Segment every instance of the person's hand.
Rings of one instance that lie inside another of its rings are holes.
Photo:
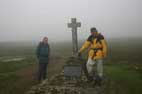
[[[81,57],[81,53],[79,51],[78,53],[78,57]]]
[[[82,57],[82,55],[79,51],[78,55],[78,59],[80,60],[84,59]]]

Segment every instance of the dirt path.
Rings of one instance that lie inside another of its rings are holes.
[[[64,60],[68,60],[66,59],[57,60],[56,58],[53,58],[51,63],[49,65],[49,69],[48,74],[49,72],[49,78],[51,78],[47,80],[47,79],[45,80],[41,83],[32,87],[29,91],[25,92],[25,94],[104,94],[104,85],[100,86],[95,86],[90,84],[86,82],[87,80],[84,74],[82,74],[82,76],[78,79],[67,80],[65,77],[63,71],[62,73],[62,68],[65,62]]]
[[[62,66],[63,67],[65,63],[65,59],[61,57],[52,57],[48,67],[48,71],[47,74],[48,72],[48,76],[49,80],[53,75],[59,74],[62,70]]]
[[[20,79],[15,82],[14,87],[17,88],[16,93],[17,94],[22,94],[22,91],[24,94],[24,92],[29,90],[32,86],[37,84],[37,80],[35,80],[37,69],[37,64],[32,65],[30,66],[17,71],[16,73]],[[50,78],[54,75],[60,73],[64,64],[64,59],[60,57],[52,57],[48,66],[48,70],[47,75],[48,73],[48,78]]]

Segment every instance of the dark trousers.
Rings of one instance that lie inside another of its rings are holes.
[[[46,79],[47,67],[48,63],[40,63],[39,61],[38,70],[38,81],[40,81]]]
[[[85,75],[87,79],[88,80],[92,80],[92,79],[89,75],[86,65],[86,62],[83,62],[82,64],[82,68]]]

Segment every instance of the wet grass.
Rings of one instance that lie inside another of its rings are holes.
[[[140,44],[141,39],[127,39],[117,41],[119,40],[108,41],[109,51],[108,57],[105,61],[105,67],[104,71],[106,76],[109,80],[107,84],[107,88],[105,89],[105,93],[108,94],[142,94],[142,48],[142,44]],[[33,75],[34,74],[32,74],[21,76],[21,74],[25,74],[20,70],[25,69],[25,72],[30,65],[31,67],[32,68],[28,69],[27,73],[34,70],[32,69],[37,63],[37,62],[35,54],[36,45],[32,45],[30,44],[26,45],[24,42],[24,46],[22,43],[11,43],[13,44],[7,43],[0,43],[0,57],[5,57],[3,58],[12,57],[23,57],[26,59],[19,61],[15,61],[3,62],[0,58],[0,94],[25,94],[23,93],[31,87],[31,86],[36,84],[36,82],[32,79]],[[71,43],[65,42],[61,43],[52,43],[51,46],[51,52],[52,56],[57,57],[55,56],[67,57],[71,55],[71,47],[72,47]],[[52,63],[50,66],[49,71],[49,75],[51,75],[55,72],[57,67],[56,64],[57,63],[59,64],[58,59],[54,64],[54,68],[52,68]],[[87,58],[84,52],[84,58]],[[82,43],[81,41],[80,45],[80,47]],[[17,72],[20,72],[18,75]]]
[[[25,79],[25,83],[27,83],[28,82],[32,85],[33,84],[36,82],[29,82],[31,80],[33,75],[31,75],[31,79],[27,80],[27,76],[26,78],[27,75],[25,75],[25,77],[22,76],[18,73],[16,73],[22,69],[25,69],[30,66],[33,66],[34,65],[33,61],[35,60],[32,60],[32,62],[30,62],[32,58],[30,56],[28,59],[28,57],[24,60],[19,61],[15,62],[13,61],[9,62],[11,61],[7,62],[1,62],[0,60],[0,94],[17,94],[21,92],[23,92],[25,87],[29,87],[30,85],[28,84],[24,86],[25,85],[21,83],[21,80]],[[20,85],[22,86],[18,86],[18,84]],[[22,71],[21,74],[23,73]],[[31,70],[32,72],[32,69]]]
[[[137,69],[136,70],[134,65],[124,64],[108,64],[110,65],[106,65],[105,68],[105,74],[113,83],[113,85],[112,83],[110,87],[109,83],[106,89],[107,93],[105,94],[114,94],[110,92],[112,92],[112,91],[116,93],[117,94],[141,94],[142,92],[142,86],[141,88],[142,82],[142,73],[141,75],[142,70],[138,69],[140,70],[138,72]],[[142,64],[140,64],[138,68],[142,68]],[[110,83],[112,82],[107,82]]]
[[[3,74],[1,73],[6,73],[13,72],[22,68],[26,68],[24,67],[29,66],[35,63],[32,62],[34,61],[30,62],[31,60],[30,59],[32,58],[26,58],[25,60],[17,61],[1,62],[3,61],[0,62],[0,73]]]

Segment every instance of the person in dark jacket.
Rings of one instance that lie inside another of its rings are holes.
[[[40,81],[46,79],[47,67],[49,60],[50,52],[50,48],[48,43],[48,39],[49,38],[45,37],[43,39],[39,44],[36,51],[37,56],[38,60],[38,81]]]

